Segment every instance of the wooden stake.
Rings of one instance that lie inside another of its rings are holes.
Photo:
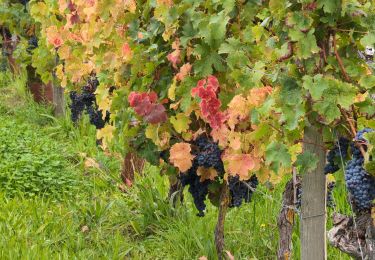
[[[324,174],[325,156],[325,150],[321,148],[324,144],[323,141],[323,137],[316,126],[306,126],[304,134],[304,139],[303,148],[304,152],[309,152],[315,155],[318,159],[318,164],[315,170],[305,173],[302,178],[302,200],[301,213],[302,217],[301,222],[301,259],[306,260],[322,260],[327,258],[326,239],[326,178]]]
[[[282,208],[279,215],[277,224],[279,229],[279,242],[277,258],[279,260],[286,260],[291,259],[292,251],[292,244],[291,244],[294,221],[295,209],[294,211],[295,195],[295,189],[297,178],[297,176],[293,176],[293,178],[286,184],[285,189],[283,193]]]

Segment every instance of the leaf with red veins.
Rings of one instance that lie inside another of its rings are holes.
[[[136,106],[141,102],[142,98],[141,94],[138,93],[134,91],[132,91],[128,96],[128,101],[131,107],[135,107]]]
[[[154,124],[164,122],[167,120],[166,110],[163,105],[156,103],[158,97],[156,93],[154,92],[147,93],[143,93],[131,92],[128,97],[128,100],[130,105],[138,115],[144,117],[146,122]]]
[[[151,109],[151,111],[147,114],[144,117],[145,121],[152,124],[156,124],[164,122],[168,119],[167,118],[166,110],[163,105],[159,104],[154,104],[150,107]]]
[[[219,112],[218,109],[221,106],[217,107],[217,101],[213,100],[214,101],[208,100],[202,100],[200,104],[200,108],[203,116],[206,118],[208,118],[210,114],[211,115],[215,114]]]

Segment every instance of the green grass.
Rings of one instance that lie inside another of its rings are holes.
[[[46,147],[50,155],[55,155],[51,161],[45,162],[44,166],[51,175],[56,173],[53,162],[59,162],[59,171],[78,183],[63,182],[51,193],[36,193],[31,197],[19,187],[13,195],[0,180],[0,259],[197,259],[201,256],[206,256],[210,259],[216,259],[213,233],[217,216],[217,209],[208,203],[207,216],[198,218],[190,195],[185,191],[185,203],[173,208],[167,199],[168,183],[166,176],[160,176],[158,167],[147,166],[142,174],[136,176],[135,185],[124,193],[116,187],[122,182],[119,177],[120,161],[116,158],[107,156],[95,145],[95,129],[87,126],[87,118],[77,127],[73,127],[68,118],[57,119],[51,116],[51,107],[35,104],[24,90],[26,78],[22,76],[13,79],[11,75],[0,74],[0,126],[1,137],[15,147],[16,154],[21,153],[17,144],[33,144]],[[238,209],[232,209],[228,212],[225,229],[226,249],[233,253],[237,259],[275,259],[278,239],[277,220],[285,180],[272,191],[261,186],[251,202]],[[345,193],[342,176],[338,175],[338,186],[334,192],[338,211],[350,213],[345,197]],[[82,152],[94,159],[101,165],[100,169],[86,169],[83,164]],[[294,259],[299,259],[299,246],[298,225],[296,225],[293,237]],[[329,246],[328,259],[351,259]],[[31,162],[41,158],[41,154],[30,152]],[[17,162],[18,158],[14,156],[7,159],[7,164]],[[78,188],[72,193],[66,195],[65,191],[73,188],[78,184]],[[0,170],[6,164],[1,160]],[[34,173],[25,171],[25,175]],[[28,138],[21,137],[22,133]]]

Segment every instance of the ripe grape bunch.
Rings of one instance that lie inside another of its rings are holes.
[[[192,167],[186,173],[181,175],[180,178],[183,187],[189,185],[189,191],[194,199],[194,203],[199,212],[197,216],[204,216],[204,211],[206,208],[205,200],[206,200],[209,190],[208,191],[209,185],[214,181],[206,179],[202,182],[200,177],[197,173],[198,167],[210,168],[211,167],[217,171],[219,176],[223,176],[224,172],[224,167],[223,163],[221,159],[221,151],[217,144],[207,137],[202,135],[196,139],[193,143],[197,148],[193,153],[195,156]]]
[[[347,153],[350,141],[344,137],[340,137],[338,141],[333,148],[328,152],[327,157],[327,163],[324,169],[324,174],[334,173],[340,169],[339,165],[334,160],[344,158],[347,156]]]
[[[345,170],[345,177],[346,183],[348,190],[352,196],[354,204],[360,210],[364,210],[372,208],[372,202],[375,198],[375,181],[374,177],[370,176],[363,167],[364,159],[362,154],[359,148],[352,143],[351,145],[352,153],[352,159],[348,163]],[[355,140],[356,141],[366,142],[365,137],[364,139],[363,134],[374,131],[374,130],[369,128],[365,128],[357,133]]]
[[[28,45],[27,49],[26,49],[28,53],[32,53],[30,52],[38,47],[38,38],[34,35],[35,36],[31,36],[31,37],[28,41]]]
[[[208,137],[204,135],[197,138],[193,143],[193,146],[197,148],[192,151],[195,156],[192,166],[188,171],[180,176],[180,180],[183,187],[189,185],[189,191],[194,199],[194,203],[199,212],[197,216],[204,216],[204,211],[206,207],[205,201],[209,192],[209,185],[224,177],[224,166],[221,158],[222,152],[219,147],[218,144]],[[231,199],[229,207],[240,207],[244,199],[246,203],[250,201],[253,190],[258,186],[258,180],[254,174],[248,181],[240,181],[238,176],[231,176],[228,182]],[[201,180],[201,176],[197,172],[199,167],[216,169],[217,176],[214,181],[210,179]]]
[[[233,177],[232,175],[229,179],[229,187],[231,196],[231,200],[230,207],[240,207],[242,204],[243,200],[247,203],[251,201],[251,199],[253,192],[257,186],[258,184],[258,180],[256,176],[257,175],[252,175],[250,179],[246,181],[240,181],[238,176]]]
[[[69,107],[71,111],[71,120],[75,123],[77,123],[82,114],[85,109],[89,116],[90,122],[93,125],[98,129],[103,128],[108,121],[110,115],[108,111],[104,120],[103,121],[103,116],[102,111],[98,109],[98,106],[96,102],[96,98],[94,93],[99,83],[96,78],[94,78],[89,80],[87,85],[83,87],[81,94],[75,91],[71,91],[70,94],[71,103]]]

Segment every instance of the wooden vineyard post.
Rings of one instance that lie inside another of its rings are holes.
[[[325,152],[322,133],[321,134],[316,126],[305,126],[303,145],[303,151],[312,153],[317,157],[318,161],[316,169],[305,173],[302,178],[302,192],[301,219],[301,260],[319,260],[326,259],[327,255],[326,240],[326,178],[324,174],[325,156]]]
[[[65,113],[64,91],[64,90],[62,87],[58,86],[53,82],[52,84],[53,94],[54,113],[55,116],[60,117],[64,115]]]

